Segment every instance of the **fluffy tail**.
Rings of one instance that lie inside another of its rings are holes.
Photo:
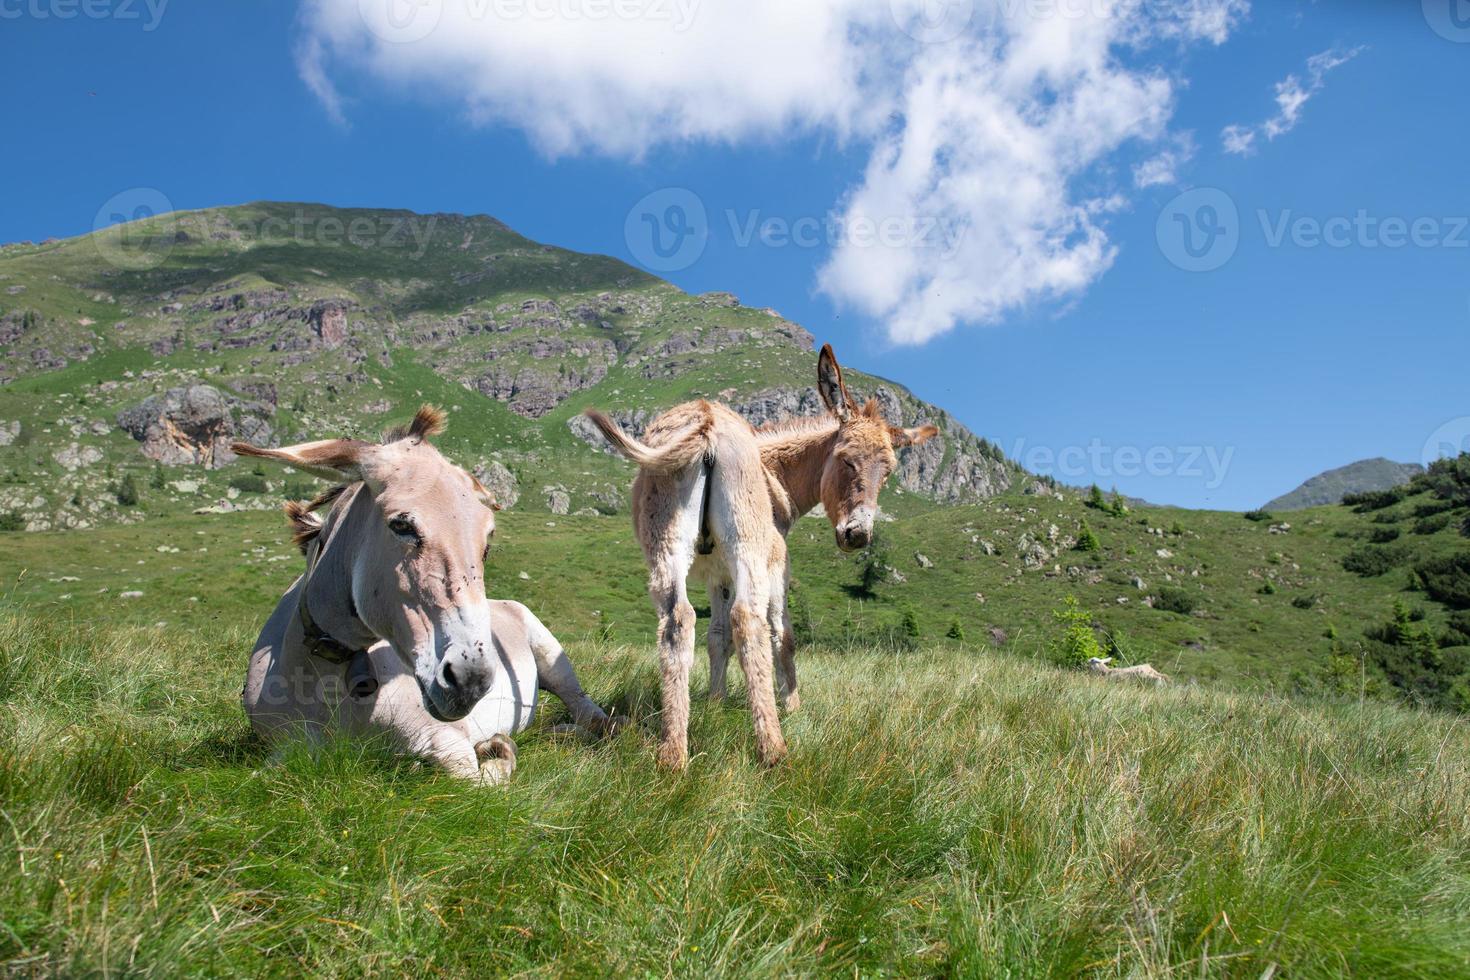
[[[644,470],[661,475],[676,473],[685,469],[704,453],[707,443],[705,426],[693,425],[681,431],[666,444],[656,448],[650,447],[626,434],[614,420],[596,409],[588,408],[584,413],[618,452]]]

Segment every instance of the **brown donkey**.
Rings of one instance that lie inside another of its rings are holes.
[[[641,467],[631,492],[634,525],[650,569],[650,593],[658,615],[664,734],[657,758],[666,768],[684,768],[688,760],[689,674],[693,658],[695,614],[687,596],[686,577],[691,574],[707,583],[711,602],[711,696],[724,696],[729,642],[733,642],[746,678],[760,761],[770,766],[785,756],[772,679],[772,639],[778,639],[781,695],[788,711],[798,705],[793,643],[786,599],[789,572],[785,536],[798,518],[821,502],[833,526],[838,547],[847,552],[865,547],[872,536],[879,490],[897,464],[894,448],[921,443],[938,433],[933,426],[902,430],[883,420],[874,401],[859,409],[847,391],[830,345],[825,345],[818,359],[818,391],[829,412],[825,417],[793,420],[756,429],[724,404],[700,400],[678,406],[653,419],[640,442],[628,436],[607,416],[590,408],[586,413],[619,452]]]

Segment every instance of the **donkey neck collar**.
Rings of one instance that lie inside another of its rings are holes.
[[[308,597],[311,578],[329,541],[331,532],[335,530],[335,519],[338,512],[335,506],[326,519],[329,524],[309,547],[307,566],[298,600],[298,615],[303,631],[303,642],[310,654],[337,665],[347,663],[367,650],[367,646],[353,646],[342,642],[319,625],[311,614]],[[349,590],[347,615],[353,625],[361,626],[363,632],[370,632],[360,618]]]
[[[345,664],[359,654],[365,652],[366,647],[355,647],[342,643],[318,625],[310,613],[306,583],[304,583],[298,603],[298,612],[303,631],[303,641],[309,653],[334,664]],[[349,616],[358,621],[354,610],[349,610]]]

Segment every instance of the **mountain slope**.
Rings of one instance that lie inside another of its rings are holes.
[[[1285,511],[1338,503],[1351,494],[1385,490],[1408,483],[1413,477],[1425,471],[1419,464],[1394,462],[1380,457],[1359,461],[1321,473],[1309,479],[1295,489],[1265,504],[1263,509],[1270,511],[1280,510]]]
[[[11,476],[0,507],[29,529],[80,527],[134,516],[111,502],[113,488],[128,474],[177,508],[213,505],[234,491],[233,507],[252,503],[250,482],[227,449],[231,437],[281,441],[333,433],[372,434],[405,405],[433,399],[454,413],[448,446],[483,467],[522,507],[614,511],[625,494],[626,473],[580,425],[579,411],[593,403],[634,421],[691,396],[719,397],[759,419],[817,409],[811,334],[771,310],[745,308],[730,294],[691,295],[612,258],[575,253],[531,242],[490,217],[340,209],[301,204],[255,204],[153,217],[72,240],[0,248],[0,468]],[[934,422],[942,437],[902,454],[898,488],[945,503],[983,499],[1027,478],[992,445],[897,385],[851,372],[854,391],[879,398],[894,423]]]

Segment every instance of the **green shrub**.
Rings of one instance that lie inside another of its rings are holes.
[[[1342,500],[1343,505],[1353,507],[1358,513],[1366,513],[1390,507],[1402,501],[1407,494],[1407,487],[1402,486],[1382,490],[1345,494]]]
[[[1440,647],[1459,646],[1470,646],[1470,611],[1456,611],[1449,615],[1446,631],[1439,642]]]
[[[321,485],[308,480],[288,480],[283,485],[281,493],[284,498],[290,500],[310,500],[315,498]]]
[[[885,535],[881,535],[875,526],[869,545],[859,554],[858,561],[860,567],[858,589],[861,595],[869,598],[876,597],[878,587],[887,579],[889,568],[889,552]]]
[[[1374,577],[1379,576],[1405,563],[1410,553],[1403,547],[1385,547],[1369,545],[1357,548],[1341,560],[1342,568],[1363,577]]]
[[[1417,535],[1432,535],[1448,527],[1452,520],[1452,515],[1444,513],[1420,517],[1413,526],[1413,533]]]
[[[1258,593],[1264,595],[1274,595],[1277,591],[1274,583],[1268,580],[1258,589]]]
[[[1466,675],[1470,672],[1470,659],[1465,648],[1441,649],[1423,621],[1423,610],[1409,610],[1403,600],[1394,600],[1391,619],[1386,624],[1365,631],[1365,656],[1406,700],[1428,706],[1463,711],[1470,707],[1467,697]]]
[[[1400,537],[1400,530],[1396,527],[1382,527],[1374,530],[1370,536],[1371,543],[1383,544],[1390,543],[1396,540]]]
[[[1092,484],[1089,490],[1089,495],[1085,505],[1089,507],[1098,510],[1105,510],[1107,505],[1104,494],[1096,484]]]
[[[905,606],[902,612],[900,623],[900,629],[903,636],[909,640],[917,640],[921,638],[922,632],[914,608]]]
[[[139,495],[136,484],[131,474],[125,474],[117,485],[115,493],[117,501],[120,505],[129,507],[138,505]]]
[[[965,640],[965,634],[961,623],[957,619],[951,621],[945,635],[949,639],[962,642]]]
[[[1053,611],[1053,616],[1062,626],[1061,634],[1050,648],[1050,659],[1059,666],[1073,669],[1082,667],[1093,657],[1102,657],[1103,653],[1092,625],[1092,615],[1081,608],[1075,596],[1068,595],[1062,609]]]
[[[18,513],[11,511],[0,512],[0,532],[18,532],[23,530],[25,526],[25,522],[22,516]]]
[[[1196,596],[1182,589],[1169,587],[1160,589],[1153,608],[1188,616],[1197,608],[1198,600]]]
[[[1075,550],[1083,552],[1095,552],[1101,550],[1101,542],[1089,525],[1085,518],[1082,522],[1077,541],[1074,547]]]
[[[1470,453],[1462,453],[1457,457],[1440,459],[1431,463],[1427,472],[1415,478],[1414,487],[1431,490],[1437,498],[1455,507],[1470,506]]]
[[[163,468],[161,464],[156,462],[150,475],[149,485],[151,489],[158,490],[163,490],[165,487],[165,476]]]
[[[1424,561],[1415,566],[1415,573],[1425,592],[1434,600],[1456,609],[1470,609],[1470,552]]]
[[[1255,509],[1244,513],[1244,518],[1250,521],[1259,523],[1273,521],[1273,515],[1268,511],[1261,509]]]
[[[1453,502],[1436,498],[1415,505],[1412,512],[1414,517],[1421,518],[1432,517],[1453,510],[1456,506]]]
[[[1308,610],[1316,606],[1319,600],[1319,596],[1312,594],[1298,596],[1293,598],[1291,603],[1293,607],[1303,610]]]
[[[262,476],[251,473],[237,476],[229,479],[228,486],[242,492],[260,494],[267,493],[268,485],[266,479]]]

